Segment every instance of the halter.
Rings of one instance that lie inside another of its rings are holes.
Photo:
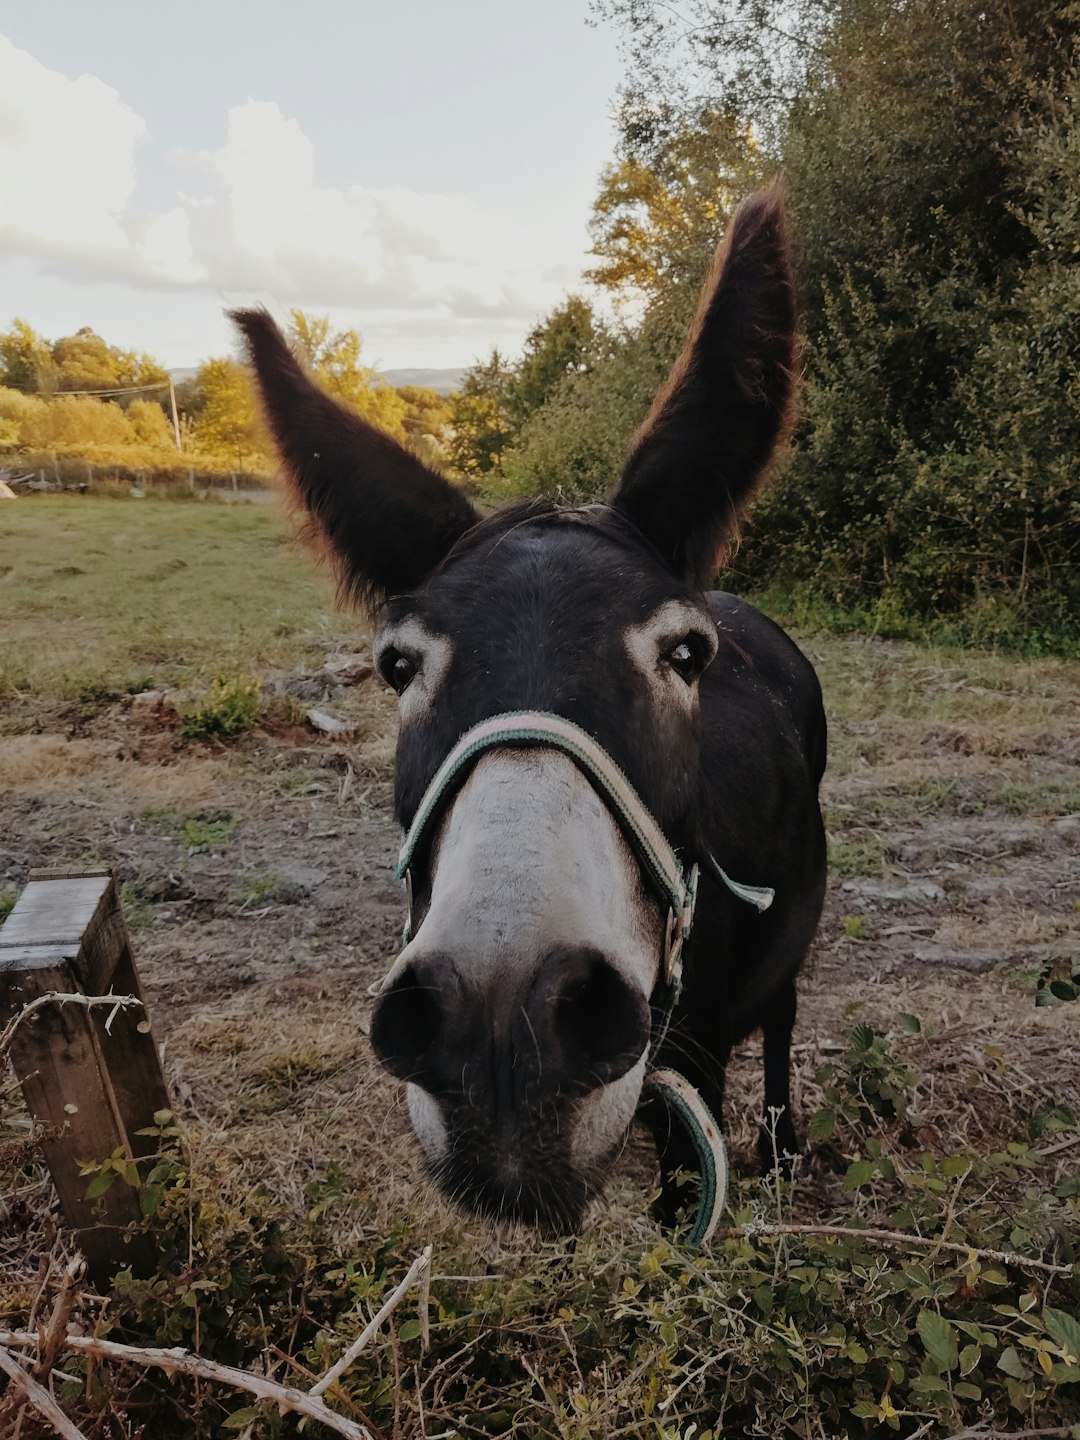
[[[551,748],[568,756],[590,783],[622,828],[647,879],[667,910],[660,970],[651,1003],[659,1015],[649,1044],[650,1059],[659,1052],[682,989],[683,952],[693,924],[699,872],[696,862],[684,866],[648,808],[612,757],[583,728],[549,712],[523,711],[499,714],[475,725],[460,738],[435,774],[401,843],[396,876],[406,883],[409,913],[402,941],[407,944],[413,929],[412,863],[450,795],[479,756],[495,748]],[[696,1090],[675,1071],[652,1069],[645,1087],[658,1095],[689,1132],[701,1159],[702,1191],[697,1217],[689,1235],[690,1244],[701,1245],[711,1237],[726,1199],[728,1165],[719,1128]],[[732,894],[763,912],[772,902],[775,893],[767,887],[748,886],[732,880],[708,852],[705,861]]]

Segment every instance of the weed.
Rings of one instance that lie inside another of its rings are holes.
[[[254,727],[258,722],[260,714],[260,687],[257,679],[219,674],[212,679],[209,692],[203,698],[188,702],[181,708],[179,734],[184,741],[232,738]]]
[[[1049,951],[1036,966],[1021,973],[1020,978],[1025,987],[1034,991],[1035,1005],[1041,1007],[1053,1006],[1080,999],[1080,958],[1073,954],[1061,954],[1055,951]]]
[[[180,832],[180,840],[190,853],[197,851],[212,853],[223,850],[233,838],[238,825],[238,818],[226,812],[218,812],[214,814],[191,817],[184,820]]]
[[[299,1049],[291,1046],[264,1062],[256,1073],[256,1078],[274,1090],[283,1091],[294,1091],[306,1081],[327,1074],[333,1067],[333,1063],[329,1063],[312,1051]]]
[[[278,878],[272,872],[250,872],[236,878],[229,890],[229,899],[232,904],[250,906],[263,904],[271,898],[278,886]]]
[[[848,914],[843,917],[842,925],[845,934],[848,938],[857,939],[865,938],[869,931],[869,918],[863,914]]]
[[[867,876],[880,874],[883,868],[883,850],[880,842],[874,837],[857,841],[847,841],[828,836],[828,865],[833,874],[841,876]]]
[[[12,889],[4,889],[0,891],[0,923],[1,925],[13,909],[17,899],[17,892]]]
[[[336,783],[331,783],[326,770],[307,767],[296,767],[277,777],[277,786],[281,794],[292,797],[301,797],[320,794],[327,794],[337,789]]]
[[[152,902],[145,890],[140,877],[123,884],[120,891],[121,904],[127,926],[132,934],[137,935],[145,933],[153,925],[154,917]]]

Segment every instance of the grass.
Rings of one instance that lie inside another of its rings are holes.
[[[298,668],[320,660],[336,645],[353,650],[364,645],[368,629],[359,617],[332,612],[331,589],[274,505],[230,506],[209,502],[176,503],[150,498],[140,501],[63,494],[26,499],[4,508],[4,562],[0,569],[0,605],[5,617],[5,644],[0,655],[0,698],[23,693],[93,706],[110,697],[156,687],[207,688],[213,676]]]
[[[239,822],[237,817],[226,813],[190,817],[182,821],[179,836],[181,843],[190,851],[198,850],[213,853],[224,850],[235,835]]]

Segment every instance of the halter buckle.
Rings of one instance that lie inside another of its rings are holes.
[[[686,875],[682,906],[677,912],[673,907],[669,908],[666,927],[662,967],[665,983],[671,987],[681,976],[683,947],[691,931],[696,904],[699,868],[695,863]]]

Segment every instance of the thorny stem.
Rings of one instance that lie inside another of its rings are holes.
[[[24,1005],[11,1019],[0,1034],[0,1060],[5,1056],[11,1044],[18,1026],[37,1010],[50,1003],[65,1004],[74,1004],[88,1008],[107,1006],[114,1012],[133,1006],[143,1007],[143,1002],[135,995],[119,995],[89,996],[76,992],[47,992]],[[105,1022],[107,1032],[111,1026],[114,1015],[110,1015]]]
[[[79,1335],[67,1335],[63,1347],[105,1359],[116,1359],[145,1367],[162,1369],[168,1374],[181,1373],[208,1380],[272,1401],[281,1408],[314,1419],[348,1440],[372,1440],[371,1432],[364,1426],[328,1408],[322,1398],[238,1368],[222,1365],[178,1347],[165,1349],[136,1347]],[[0,1331],[0,1369],[21,1368],[2,1347],[12,1345],[36,1349],[39,1343],[37,1336],[24,1331]],[[86,1440],[73,1426],[67,1431],[59,1431],[70,1440]]]

